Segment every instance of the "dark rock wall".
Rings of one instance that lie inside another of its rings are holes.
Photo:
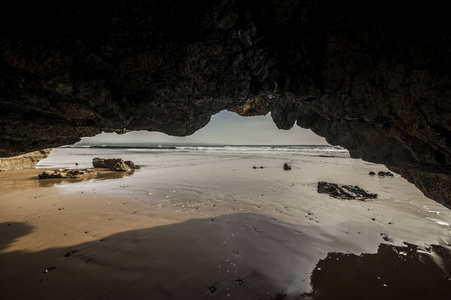
[[[74,143],[82,136],[91,136],[104,131],[141,130],[159,131],[174,135],[189,135],[207,124],[211,115],[227,108],[243,115],[263,114],[271,111],[274,122],[281,129],[291,128],[295,123],[325,137],[331,144],[343,146],[350,150],[352,156],[387,165],[413,182],[429,196],[450,207],[449,183],[451,154],[451,80],[449,76],[451,51],[451,26],[443,3],[431,1],[403,6],[387,1],[275,0],[149,0],[69,1],[57,3],[15,1],[1,10],[0,61],[0,156],[9,156],[39,149]]]

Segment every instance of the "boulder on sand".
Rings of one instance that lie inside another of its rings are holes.
[[[318,193],[324,193],[328,194],[333,197],[343,199],[355,199],[360,200],[373,199],[377,198],[377,194],[370,193],[364,190],[357,186],[347,185],[341,185],[322,181],[318,183],[317,189]]]
[[[119,171],[128,172],[135,169],[139,169],[140,167],[136,165],[131,161],[124,161],[123,159],[117,158],[109,159],[99,158],[97,157],[93,159],[93,164],[94,168],[107,168],[113,171]]]

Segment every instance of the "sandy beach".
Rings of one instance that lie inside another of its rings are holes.
[[[41,169],[0,172],[0,299],[332,299],[444,299],[451,288],[451,211],[431,200],[400,176],[389,177],[369,176],[369,172],[387,171],[386,167],[348,158],[259,155],[231,155],[167,153],[151,155],[150,161],[132,174],[102,172],[97,178],[83,181],[38,180],[37,175],[46,169]],[[365,201],[336,199],[316,191],[318,181],[355,185],[379,195],[377,199]],[[284,172],[283,165],[287,161],[293,168]]]

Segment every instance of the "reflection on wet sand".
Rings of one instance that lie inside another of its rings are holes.
[[[432,245],[427,249],[420,249],[416,245],[405,243],[406,246],[395,246],[381,243],[376,254],[366,254],[358,255],[333,252],[328,254],[326,258],[320,260],[312,274],[311,281],[313,290],[309,295],[314,299],[448,299],[451,289],[451,250],[439,245]]]
[[[124,177],[133,175],[135,171],[133,170],[129,172],[120,172],[105,170],[97,170],[97,175],[93,176],[88,176],[81,178],[64,178],[38,179],[38,175],[47,169],[29,169],[27,170],[16,170],[12,172],[7,171],[3,172],[0,172],[0,191],[8,191],[29,189],[41,187],[49,187],[60,184],[71,183],[94,180],[102,180],[119,179]]]

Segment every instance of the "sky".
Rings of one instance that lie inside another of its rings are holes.
[[[265,116],[243,117],[231,112],[223,111],[212,117],[208,125],[194,133],[193,135],[185,137],[173,137],[159,132],[137,131],[131,132],[121,135],[114,133],[103,133],[94,137],[86,137],[82,139],[82,143],[145,143],[168,144],[178,143],[197,144],[258,145],[327,145],[325,139],[316,135],[309,130],[301,128],[295,125],[291,130],[279,130],[273,122],[269,113]]]

